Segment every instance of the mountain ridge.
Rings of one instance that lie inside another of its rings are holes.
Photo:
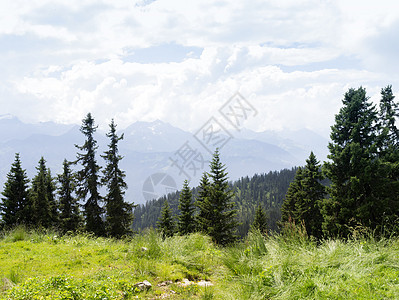
[[[178,166],[182,161],[175,163],[173,161],[183,157],[183,147],[191,147],[192,151],[204,159],[196,168],[186,164],[186,173],[191,177],[190,185],[195,186],[198,182],[202,173],[208,169],[212,148],[209,152],[194,137],[193,133],[181,129],[161,120],[150,122],[137,121],[117,132],[125,135],[119,146],[120,154],[125,157],[121,162],[121,168],[126,171],[126,180],[129,187],[126,196],[128,202],[143,203],[149,199],[144,196],[144,182],[154,174],[161,173],[169,175],[175,183],[171,188],[180,189],[183,180],[187,178]],[[325,159],[327,141],[313,132],[305,130],[310,138],[303,143],[297,140],[302,138],[288,131],[278,133],[269,131],[259,132],[244,129],[238,133],[221,148],[221,160],[226,164],[230,179],[234,180],[244,176],[303,165],[311,150],[314,151],[319,160]],[[27,170],[28,177],[32,178],[36,173],[36,165],[42,155],[47,161],[47,165],[52,171],[53,176],[61,172],[63,159],[75,160],[77,150],[74,145],[81,145],[84,141],[84,136],[80,133],[78,125],[66,125],[49,122],[34,124],[25,123],[12,116],[8,116],[4,118],[0,118],[0,183],[2,189],[16,152],[20,153],[23,168]],[[94,134],[99,146],[97,159],[100,165],[105,164],[99,156],[106,150],[108,142],[104,131],[99,130]],[[325,152],[320,154],[318,149],[325,147]],[[312,140],[314,145],[308,145]],[[295,138],[284,137],[291,135]]]

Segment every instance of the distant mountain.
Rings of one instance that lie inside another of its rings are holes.
[[[203,172],[207,170],[213,149],[209,152],[195,139],[193,134],[158,120],[153,122],[136,122],[120,132],[124,133],[124,140],[120,142],[120,153],[125,157],[121,162],[121,166],[126,172],[126,180],[129,187],[126,196],[130,202],[143,203],[153,197],[181,188],[182,183],[186,177],[185,173],[191,177],[190,186],[196,186]],[[235,180],[243,176],[258,174],[305,164],[304,163],[312,149],[320,160],[325,160],[327,140],[309,130],[304,129],[293,132],[289,131],[275,132],[270,131],[258,132],[243,130],[221,148],[221,159],[226,165],[231,180]],[[76,160],[76,151],[75,144],[82,145],[84,138],[77,125],[63,125],[50,122],[34,124],[25,124],[13,116],[3,115],[0,119],[0,184],[2,188],[16,152],[20,152],[22,164],[31,179],[36,173],[35,167],[42,155],[47,161],[47,166],[51,168],[53,176],[61,171],[64,158],[71,161]],[[104,163],[99,155],[105,151],[108,143],[105,133],[98,130],[95,136],[99,146],[97,159],[100,165]]]
[[[188,140],[192,136],[191,134],[162,121],[157,120],[153,122],[138,122],[134,123],[123,130],[125,138],[124,143],[121,143],[121,148],[127,149],[140,152],[172,152],[179,148],[184,141]]]
[[[287,151],[299,160],[303,162],[309,155],[312,150],[318,158],[318,159],[322,161],[326,160],[328,152],[328,140],[320,135],[308,129],[304,128],[298,130],[270,131],[256,132],[245,129],[241,131],[238,135],[240,138],[249,139],[254,139],[275,145]]]
[[[42,134],[46,135],[55,136],[65,133],[73,127],[73,125],[69,125],[59,124],[52,122],[43,122],[35,124],[27,124],[22,122],[14,116],[7,114],[5,115],[0,115],[0,137],[2,142],[4,142],[13,139],[24,139],[32,135],[37,134]]]

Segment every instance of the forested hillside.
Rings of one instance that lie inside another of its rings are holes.
[[[261,174],[256,174],[252,177],[247,176],[229,184],[234,193],[234,201],[238,210],[238,218],[240,223],[238,230],[240,236],[244,236],[248,231],[253,219],[257,205],[261,204],[267,213],[269,229],[276,231],[278,228],[276,222],[280,220],[281,214],[280,209],[289,185],[293,180],[296,174],[297,168],[293,168]],[[178,208],[179,192],[174,192],[155,200],[147,201],[147,203],[136,207],[134,211],[134,217],[133,229],[138,231],[148,227],[155,227],[165,200],[167,200],[174,214],[178,215]],[[198,196],[198,187],[193,188],[194,197]]]

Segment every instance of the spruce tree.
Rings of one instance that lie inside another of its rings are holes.
[[[47,194],[49,205],[50,203],[51,219],[51,226],[56,227],[59,225],[59,204],[56,198],[55,194],[57,189],[56,184],[56,178],[52,177],[50,168],[47,168],[46,179]]]
[[[325,188],[321,182],[324,179],[320,169],[320,165],[312,151],[306,162],[306,166],[298,169],[297,173],[294,180],[290,185],[282,207],[282,222],[288,222],[291,220],[298,224],[304,223],[308,235],[313,236],[320,239],[322,235],[322,224],[321,205],[326,193]]]
[[[392,92],[392,87],[389,85],[381,90],[381,95],[379,115],[379,161],[377,178],[375,179],[374,186],[378,195],[380,205],[378,205],[379,210],[378,215],[382,216],[378,225],[383,230],[386,223],[393,224],[399,215],[399,170],[398,166],[399,156],[399,131],[396,125],[396,120],[399,115],[399,105],[394,101],[395,97]],[[377,227],[377,233],[379,231]]]
[[[74,232],[80,228],[82,220],[79,209],[79,205],[76,198],[73,195],[75,190],[76,184],[73,174],[70,167],[70,163],[65,159],[63,163],[63,173],[58,176],[58,181],[60,185],[58,190],[59,200],[59,207],[60,213],[59,217],[60,221],[59,227],[62,232],[65,233],[69,231]]]
[[[30,225],[31,223],[32,209],[28,195],[28,185],[29,181],[26,174],[26,171],[22,169],[19,152],[15,154],[15,159],[7,176],[7,181],[5,182],[4,189],[2,193],[3,196],[0,205],[0,211],[2,218],[1,223],[7,228],[11,228],[18,225]]]
[[[303,189],[302,182],[304,178],[304,171],[302,167],[299,167],[296,172],[294,180],[290,183],[285,197],[281,209],[281,223],[285,223],[293,221],[296,223],[300,222],[300,217],[298,214],[296,202],[300,199],[306,198],[305,192]]]
[[[392,86],[389,85],[381,90],[381,99],[379,105],[380,108],[379,113],[379,118],[381,129],[380,138],[381,150],[383,155],[390,155],[389,151],[397,151],[399,146],[399,131],[396,125],[396,120],[399,116],[399,105],[394,101],[395,97],[392,91]]]
[[[184,180],[183,188],[180,194],[178,207],[180,211],[180,214],[178,218],[178,231],[181,235],[185,235],[194,232],[196,228],[195,224],[194,213],[195,208],[193,202],[193,198],[192,193],[188,185],[188,180]]]
[[[266,214],[262,206],[262,205],[259,204],[257,207],[255,214],[254,220],[251,226],[251,229],[260,231],[262,234],[266,234],[267,232],[267,219]]]
[[[360,224],[373,228],[380,217],[379,213],[380,209],[376,191],[379,168],[379,162],[377,153],[378,145],[376,121],[377,121],[377,113],[375,108],[369,101],[364,88],[351,89],[344,95],[343,106],[335,117],[335,124],[331,128],[331,141],[328,147],[331,153],[327,156],[330,160],[324,166],[325,173],[332,183],[329,189],[330,198],[326,199],[323,206],[323,229],[326,234],[346,236],[349,232],[348,228]]]
[[[85,143],[81,146],[75,145],[79,151],[83,151],[83,153],[77,153],[77,159],[76,163],[80,163],[83,168],[77,172],[77,178],[79,185],[77,189],[77,194],[80,200],[85,201],[83,207],[84,209],[85,225],[86,230],[93,233],[98,236],[105,236],[105,226],[102,218],[104,213],[103,209],[100,205],[102,199],[99,193],[99,188],[101,185],[98,174],[101,169],[97,163],[95,155],[98,148],[96,140],[94,138],[94,134],[97,128],[95,125],[94,120],[89,112],[84,120],[83,118],[81,129],[80,130],[86,137]]]
[[[208,175],[206,172],[204,172],[199,185],[198,189],[198,193],[195,204],[198,209],[198,213],[195,217],[197,230],[204,233],[207,233],[207,230],[210,225],[210,217],[212,212],[210,210],[211,208],[209,196],[210,196],[210,183]]]
[[[158,230],[161,232],[163,238],[170,237],[174,235],[175,231],[175,222],[173,218],[172,211],[169,205],[167,200],[165,200],[161,211],[161,215],[157,223]]]
[[[322,234],[322,222],[321,207],[323,199],[325,198],[326,192],[325,188],[321,182],[324,178],[322,174],[319,162],[313,152],[311,152],[309,157],[306,161],[306,165],[304,169],[304,177],[302,181],[302,186],[305,192],[306,196],[296,203],[299,218],[304,221],[306,229],[308,234],[317,238],[321,238]]]
[[[228,182],[228,174],[225,166],[220,160],[219,150],[217,149],[210,164],[210,169],[209,176],[212,181],[209,190],[209,200],[203,204],[208,207],[206,209],[210,214],[206,216],[209,225],[207,229],[207,232],[217,244],[226,245],[235,242],[237,238],[236,230],[237,230],[238,223],[236,219],[237,211],[234,203],[232,199],[234,195],[232,191],[230,190]]]
[[[55,187],[51,176],[51,172],[46,167],[46,161],[42,156],[36,168],[37,174],[32,181],[32,186],[30,190],[29,197],[31,198],[32,206],[32,211],[33,225],[45,228],[49,228],[57,225],[58,215],[57,207],[54,196]]]
[[[123,139],[123,135],[119,136],[116,133],[116,126],[113,119],[110,124],[110,130],[106,135],[110,139],[109,150],[104,152],[102,156],[106,162],[106,166],[103,172],[102,182],[107,188],[108,193],[105,197],[106,218],[105,223],[107,235],[113,237],[121,237],[130,233],[131,233],[131,225],[133,221],[133,214],[132,212],[134,205],[124,201],[124,196],[127,185],[124,179],[126,173],[119,168],[119,162],[123,157],[118,154],[118,142]]]

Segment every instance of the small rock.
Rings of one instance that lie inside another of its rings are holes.
[[[171,280],[167,280],[169,281],[164,281],[158,284],[157,286],[160,287],[164,287],[173,283]]]
[[[151,288],[152,287],[151,283],[146,280],[145,280],[142,282],[136,283],[135,286],[139,288],[141,290],[147,290]]]
[[[182,281],[177,283],[177,285],[182,286],[184,287],[195,283],[191,281],[186,278],[182,278],[184,279]]]
[[[213,286],[213,283],[209,281],[202,280],[196,283],[198,284],[196,285],[204,287]]]

